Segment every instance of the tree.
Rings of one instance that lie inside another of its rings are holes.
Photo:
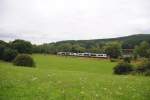
[[[148,56],[146,57],[150,58],[150,49],[147,50]]]
[[[85,48],[80,46],[81,45],[76,45],[78,44],[72,46],[72,52],[85,52]]]
[[[8,47],[8,43],[4,42],[5,41],[0,40],[0,59],[2,59],[3,54],[6,47]]]
[[[140,45],[135,47],[134,52],[141,57],[149,58],[150,56],[150,46],[148,42],[144,41],[140,43]]]
[[[141,73],[147,76],[150,76],[150,62],[147,58],[146,60],[144,60],[137,66],[136,71],[136,72]]]
[[[71,52],[72,46],[70,43],[62,43],[64,44],[59,44],[61,45],[57,46],[59,51],[67,52]]]
[[[96,44],[92,46],[91,47],[89,51],[95,53],[104,53],[103,47],[102,49],[103,44],[94,43]]]
[[[9,44],[1,40],[0,39],[0,44],[7,47],[9,46]]]
[[[10,61],[15,60],[13,59],[17,56],[18,52],[15,50],[8,48],[4,49],[4,50],[3,54],[2,59],[6,61]]]
[[[106,54],[110,56],[110,58],[118,58],[121,54],[121,44],[117,42],[111,42],[113,43],[108,43],[105,47],[104,45],[104,50]]]
[[[0,44],[0,59],[2,59],[3,54],[5,47],[4,45]]]
[[[28,53],[28,54],[32,53],[32,44],[29,42],[24,40],[20,40],[18,39],[14,41],[11,43],[12,48],[16,50],[20,53]]]

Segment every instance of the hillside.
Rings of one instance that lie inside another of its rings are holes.
[[[39,53],[48,53],[55,54],[60,51],[73,52],[91,52],[100,53],[104,52],[103,49],[104,46],[108,43],[114,42],[115,41],[119,43],[121,43],[122,48],[125,49],[132,49],[137,45],[143,41],[146,41],[150,43],[150,34],[135,34],[137,35],[133,35],[121,37],[115,38],[101,39],[85,40],[71,40],[61,41],[54,43],[50,43],[39,45],[38,46],[34,45],[33,50],[34,52]]]
[[[64,41],[56,42],[56,44],[59,44],[57,45],[65,43],[78,44],[86,45],[91,46],[97,44],[101,44],[109,42],[118,41],[120,41],[122,44],[123,48],[134,48],[134,46],[139,44],[140,42],[145,41],[149,42],[150,44],[150,34],[135,34],[137,35],[133,35],[121,37],[115,38],[101,39],[87,40],[76,40],[78,41],[72,40]]]

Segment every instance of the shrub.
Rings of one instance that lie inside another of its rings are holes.
[[[148,70],[143,74],[146,76],[150,76],[150,70]]]
[[[10,61],[15,60],[13,59],[17,56],[18,52],[15,50],[9,48],[5,48],[3,54],[2,59],[6,61]]]
[[[129,63],[131,63],[131,57],[127,57],[123,58],[124,62]]]
[[[150,76],[150,70],[145,70],[147,71],[143,74],[146,76]]]
[[[31,59],[33,58],[26,54],[21,54],[17,56],[14,61],[13,60],[14,65],[18,66],[22,66],[35,67],[35,64],[33,59]]]
[[[129,63],[123,62],[120,63],[114,67],[114,74],[121,74],[119,75],[124,74],[128,74],[134,70],[133,66]]]
[[[140,65],[139,64],[136,70],[136,71],[140,73],[144,73],[148,71],[149,69],[150,71],[150,61],[148,60],[144,60]]]

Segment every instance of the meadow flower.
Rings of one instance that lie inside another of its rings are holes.
[[[81,76],[79,80],[82,81],[82,80]]]
[[[123,77],[126,79],[129,77],[127,76]]]
[[[38,78],[37,77],[33,77],[32,80],[33,81],[37,80]]]
[[[38,87],[38,90],[41,90],[41,87]]]
[[[135,87],[134,89],[133,87],[132,91],[136,91]]]
[[[132,98],[135,98],[137,96],[133,95]]]
[[[60,84],[63,82],[61,81],[56,82],[59,84]]]
[[[119,86],[119,90],[122,90],[121,86],[120,88]]]
[[[107,90],[107,88],[102,88],[105,90]]]
[[[55,73],[52,73],[53,76],[55,76]]]
[[[61,92],[64,94],[65,93],[64,88]]]
[[[83,95],[84,95],[84,91],[81,91],[80,94]]]
[[[116,94],[118,95],[122,95],[124,94],[119,91],[116,91]]]
[[[94,95],[97,97],[100,95],[96,94]]]
[[[81,88],[83,89],[85,87],[82,86]]]
[[[52,75],[49,74],[46,76],[50,77]]]

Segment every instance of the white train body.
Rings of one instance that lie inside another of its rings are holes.
[[[57,55],[61,55],[70,56],[74,56],[85,57],[89,57],[102,58],[107,58],[108,57],[107,54],[103,54],[91,53],[85,53],[87,52],[83,53],[79,53],[67,52],[58,52]]]

